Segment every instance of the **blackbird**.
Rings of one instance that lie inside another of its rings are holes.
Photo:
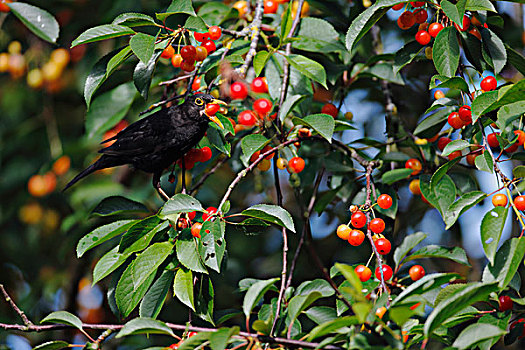
[[[187,98],[182,104],[158,111],[130,125],[111,138],[104,140],[102,144],[115,140],[112,144],[98,151],[103,154],[99,159],[81,172],[66,185],[64,191],[81,179],[97,170],[128,164],[136,168],[149,173],[153,173],[153,185],[161,197],[167,200],[169,198],[160,186],[160,177],[163,171],[195,146],[204,136],[210,120],[217,124],[220,128],[224,128],[219,119],[214,115],[208,116],[205,112],[206,104],[227,104],[207,94],[198,94]]]

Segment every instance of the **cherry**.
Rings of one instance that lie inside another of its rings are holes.
[[[386,307],[382,306],[384,307],[380,307],[376,310],[375,315],[380,319],[382,319],[387,310]]]
[[[187,72],[190,72],[194,70],[195,68],[195,66],[194,61],[187,61],[183,60],[180,66],[181,69]]]
[[[423,31],[428,31],[428,29],[429,23],[425,22],[424,22],[420,24],[419,23],[418,30],[418,31],[425,30]]]
[[[500,206],[505,207],[508,203],[508,199],[506,195],[504,194],[495,194],[492,198],[492,204],[496,207]]]
[[[209,218],[213,216],[213,214],[217,213],[218,211],[218,209],[214,207],[209,207],[206,209],[206,213],[203,213],[202,218],[204,221],[208,221]]]
[[[410,182],[409,187],[410,192],[415,195],[421,195],[420,185],[420,181],[419,179],[415,179]]]
[[[257,151],[251,155],[250,159],[250,163],[253,163],[254,162],[260,157],[261,151]]]
[[[245,84],[244,84],[240,82],[234,82],[230,87],[230,97],[234,100],[239,99],[243,100],[244,99],[248,96],[248,90]]]
[[[517,144],[520,145],[520,146],[525,144],[525,132],[524,132],[521,130],[516,130],[515,129],[514,134],[518,136]]]
[[[357,228],[361,228],[365,226],[366,224],[367,219],[365,214],[361,211],[357,211],[353,213],[351,217],[351,223],[353,227]]]
[[[469,165],[474,166],[475,166],[475,158],[480,154],[476,153],[470,153],[466,156],[466,160]]]
[[[392,269],[390,266],[383,264],[382,263],[382,268],[380,271],[379,265],[376,269],[375,272],[375,277],[379,280],[381,280],[381,271],[382,269],[384,279],[386,281],[393,277],[393,273]]]
[[[453,160],[454,159],[462,156],[462,152],[460,150],[456,150],[458,151],[455,151],[449,154],[448,157],[449,160]]]
[[[168,45],[163,51],[161,54],[161,57],[167,59],[171,59],[173,56],[175,52],[175,51],[173,47],[174,46]]]
[[[354,229],[350,231],[348,241],[352,246],[358,246],[362,244],[365,238],[365,234],[360,230],[359,230]]]
[[[211,40],[218,40],[222,35],[222,31],[220,27],[216,26],[211,26],[209,29],[209,35]]]
[[[201,43],[206,41],[210,40],[210,38],[209,33],[204,33],[194,32],[193,34],[196,41],[201,42]]]
[[[449,143],[453,141],[450,138],[446,137],[442,137],[438,139],[437,146],[440,151],[443,151],[446,146]]]
[[[378,206],[383,209],[389,209],[392,205],[393,201],[391,196],[387,194],[383,194],[378,197],[377,202]]]
[[[514,204],[517,209],[521,211],[525,210],[525,197],[524,195],[520,195],[514,198]]]
[[[446,97],[445,96],[445,94],[440,90],[436,90],[434,93],[434,97],[436,100],[442,98]]]
[[[415,37],[416,41],[420,44],[422,45],[426,45],[430,43],[431,39],[431,37],[429,33],[427,31],[423,30],[419,30],[416,34]]]
[[[180,53],[183,59],[187,61],[195,61],[196,52],[196,48],[194,46],[190,45],[186,45],[181,49]]]
[[[212,41],[207,41],[203,43],[202,42],[202,46],[206,49],[208,54],[210,54],[216,51],[216,44]]]
[[[383,232],[385,228],[385,223],[383,219],[380,218],[376,218],[371,220],[369,226],[373,233],[379,234]]]
[[[312,133],[311,132],[308,128],[300,128],[298,131],[298,137],[302,138],[306,138],[311,137]]]
[[[455,129],[461,129],[464,125],[462,120],[460,117],[458,112],[453,112],[449,114],[448,118],[448,122],[451,127]]]
[[[273,148],[271,145],[265,145],[261,151],[263,154],[269,151]],[[269,160],[273,158],[275,156],[275,152],[273,152],[266,156],[265,159]]]
[[[497,80],[492,76],[487,76],[481,81],[480,86],[483,91],[491,91],[496,89],[497,85]]]
[[[250,87],[251,87],[251,90],[256,93],[267,93],[268,91],[268,86],[266,80],[266,78],[260,77],[258,77],[253,80]]]
[[[389,240],[385,238],[380,238],[374,242],[376,248],[379,254],[384,255],[389,254],[391,250],[391,244]]]
[[[192,90],[198,90],[200,88],[201,84],[201,77],[196,77],[192,84]],[[213,114],[215,114],[214,112]]]
[[[212,156],[212,152],[210,148],[211,147],[206,146],[200,149],[200,151],[199,162],[206,162],[210,160]]]
[[[282,158],[278,158],[277,161],[277,167],[281,170],[283,170],[287,168],[288,161],[286,159]]]
[[[305,162],[303,158],[299,157],[294,157],[288,162],[288,166],[290,170],[294,173],[299,173],[303,171],[305,167]]]
[[[206,115],[210,116],[214,115],[219,111],[220,107],[218,104],[210,103],[206,105],[205,110]]]
[[[266,0],[268,1],[264,1],[264,13],[267,14],[273,14],[277,12],[279,4],[275,1],[271,0]]]
[[[198,332],[190,331],[187,336],[189,338],[194,336],[198,334]]]
[[[399,17],[397,21],[398,27],[404,30],[411,28],[415,23],[415,18],[412,12],[408,11],[404,11]]]
[[[409,270],[409,274],[410,278],[414,281],[416,281],[420,279],[425,276],[425,271],[422,266],[418,265],[413,265]]]
[[[482,40],[481,34],[479,30],[475,27],[470,30],[469,29],[469,33],[473,35],[479,39],[477,40]]]
[[[362,265],[358,265],[354,270],[358,276],[361,282],[365,282],[369,280],[372,274],[371,269],[366,266]]]
[[[184,229],[189,227],[189,220],[183,217],[179,217],[178,221],[177,219],[176,228],[179,232],[180,231]]]
[[[393,5],[392,8],[395,12],[396,11],[401,10],[405,5],[405,3],[400,3],[395,5]]]
[[[414,171],[410,174],[413,175],[417,175],[422,170],[422,166],[421,162],[418,159],[412,158],[405,162],[405,168],[408,168],[413,170]]]
[[[193,224],[191,228],[191,232],[192,236],[197,238],[201,238],[201,234],[200,233],[202,226],[202,224],[198,222],[197,222]]]
[[[511,298],[507,295],[501,295],[503,296],[499,296],[499,311],[502,312],[510,310],[513,308],[513,302]]]
[[[428,14],[426,10],[424,9],[421,9],[414,11],[414,15],[416,23],[422,24],[423,23],[428,19]]]
[[[196,215],[196,211],[191,211],[193,212],[188,212],[187,215],[189,220],[191,221],[195,219]]]
[[[487,136],[487,142],[489,145],[489,146],[494,148],[499,147],[499,142],[497,136],[500,134],[495,132],[488,135]]]
[[[462,26],[460,28],[455,22],[454,25],[458,31],[463,31],[461,32],[467,31],[467,30],[470,26],[471,22],[469,17],[465,15],[464,14],[462,22]]]
[[[195,60],[201,62],[199,61],[203,61],[208,55],[208,52],[206,48],[202,46],[198,46],[197,48],[196,46],[196,53]]]
[[[183,60],[182,56],[179,54],[174,54],[171,59],[171,60],[173,67],[178,68],[180,68]]]
[[[459,116],[463,122],[467,124],[471,124],[472,122],[472,115],[470,106],[466,105],[464,105],[460,107],[458,112]]]
[[[10,12],[10,8],[7,4],[12,2],[12,0],[0,0],[0,12],[4,12],[5,13]]]
[[[426,1],[416,1],[414,2],[410,2],[411,5],[416,8],[424,6],[425,2]]]
[[[172,349],[178,349],[179,345],[179,343],[174,343],[172,344],[167,348]]]
[[[442,24],[437,22],[433,22],[435,23],[430,24],[428,30],[429,34],[434,38],[437,36],[440,31],[444,28]]]
[[[252,126],[256,124],[257,120],[257,119],[254,113],[250,110],[247,110],[240,113],[237,118],[239,124],[247,126]]]
[[[511,153],[517,150],[519,146],[517,142],[515,142],[503,150],[507,153]]]
[[[262,99],[257,99],[253,104],[253,108],[255,112],[256,112],[261,116],[266,116],[271,110],[273,106],[270,100],[269,100],[265,98],[260,98]]]
[[[336,233],[338,237],[344,240],[348,240],[351,230],[349,226],[345,224],[342,224],[338,226],[337,231]]]
[[[437,141],[439,137],[439,133],[437,134],[431,138],[428,138],[427,141],[429,142],[433,142]]]
[[[326,103],[322,108],[321,113],[327,114],[333,117],[333,118],[337,118],[338,114],[338,110],[336,106],[330,103]]]
[[[257,164],[257,168],[262,172],[268,171],[270,169],[271,165],[271,161],[267,160],[268,159],[263,159],[262,161]]]

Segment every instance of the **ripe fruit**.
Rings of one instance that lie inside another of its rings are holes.
[[[216,26],[211,26],[209,29],[209,35],[211,40],[217,40],[221,37],[222,33],[222,31],[220,27]]]
[[[416,1],[414,2],[410,2],[411,5],[416,8],[424,6],[425,2],[426,1]]]
[[[515,129],[514,134],[518,136],[517,144],[521,146],[522,145],[524,145],[525,141],[525,132],[524,132],[521,130],[516,130]]]
[[[352,246],[358,246],[362,244],[365,238],[365,234],[360,230],[354,230],[356,229],[350,231],[348,241]]]
[[[305,167],[305,162],[303,158],[299,157],[293,157],[288,163],[288,168],[294,173],[299,173],[303,171]]]
[[[431,39],[431,38],[430,34],[426,31],[425,30],[421,30],[416,33],[415,38],[418,43],[422,45],[426,45],[430,43]]]
[[[194,32],[193,34],[196,41],[201,42],[201,43],[206,41],[210,40],[209,33],[204,33]]]
[[[393,5],[392,8],[394,11],[397,11],[401,9],[405,6],[405,3],[400,3],[395,5]]]
[[[258,77],[253,80],[250,87],[253,92],[258,93],[267,93],[268,91],[268,86],[266,80],[266,78]]]
[[[416,281],[420,279],[425,275],[425,271],[422,266],[418,265],[415,265],[411,267],[409,271],[410,278],[414,281]]]
[[[45,181],[43,176],[39,175],[35,175],[31,176],[28,182],[28,190],[31,195],[35,197],[41,197],[47,194],[47,190]]]
[[[414,171],[410,174],[413,175],[413,176],[418,174],[422,170],[422,166],[421,162],[418,159],[412,158],[408,160],[407,160],[405,164],[405,168],[408,168],[413,170]]]
[[[69,157],[65,155],[57,159],[54,163],[52,167],[53,172],[58,176],[65,174],[69,169],[70,168],[70,164],[71,162]]]
[[[351,217],[351,223],[353,227],[357,228],[361,228],[365,226],[366,224],[367,219],[365,214],[361,211],[357,211],[353,213]]]
[[[462,152],[459,150],[457,151],[455,151],[449,154],[448,157],[449,160],[453,160],[454,159],[462,156]]]
[[[175,51],[173,47],[174,46],[168,45],[163,51],[161,54],[161,57],[167,59],[171,59],[174,54],[175,54]]]
[[[437,22],[433,22],[435,23],[430,24],[428,30],[429,34],[434,38],[437,36],[440,31],[444,28],[442,24]]]
[[[321,113],[327,114],[333,117],[333,118],[337,118],[338,112],[338,110],[336,106],[330,103],[326,103],[322,108]]]
[[[202,227],[202,224],[198,222],[197,222],[193,224],[191,228],[191,232],[192,236],[197,238],[201,238],[200,232]]]
[[[503,312],[509,310],[511,310],[513,307],[513,302],[511,298],[507,295],[503,295],[498,298],[499,300],[499,311]]]
[[[455,22],[454,26],[455,26],[457,30],[462,31],[462,32],[467,31],[467,30],[470,26],[471,22],[470,23],[470,18],[464,14],[462,22],[462,26],[460,28]]]
[[[265,98],[261,98],[256,100],[253,104],[253,108],[255,112],[256,112],[261,116],[266,116],[271,110],[273,106],[270,100],[269,100]]]
[[[449,114],[448,119],[448,123],[452,128],[457,129],[461,129],[464,125],[462,120],[460,117],[458,112],[453,112]]]
[[[345,119],[351,121],[353,118],[353,113],[349,111],[344,114]]]
[[[180,66],[181,69],[187,72],[190,72],[194,70],[195,68],[195,66],[194,61],[187,61],[183,60]]]
[[[520,195],[514,198],[514,204],[517,209],[521,211],[525,210],[525,197],[524,195]]]
[[[385,238],[380,238],[374,242],[376,248],[379,254],[384,255],[389,254],[391,250],[391,244],[389,240]]]
[[[240,82],[234,82],[230,87],[230,96],[233,100],[237,99],[241,99],[241,100],[245,99],[248,95],[248,90],[245,84],[244,84]]]
[[[182,56],[179,54],[174,54],[171,59],[171,64],[172,62],[173,67],[178,68],[180,68],[183,60]]]
[[[202,46],[198,46],[197,48],[196,46],[196,55],[195,57],[196,61],[202,61],[208,56],[208,52],[206,48]]]
[[[239,13],[239,16],[242,17],[246,14],[247,10],[247,1],[236,1],[238,2],[234,3],[233,8],[237,9]]]
[[[203,43],[202,42],[202,46],[206,49],[208,54],[210,54],[216,51],[216,44],[212,41],[207,41]]]
[[[382,319],[382,318],[386,312],[387,311],[386,307],[382,306],[384,307],[380,307],[376,310],[375,314],[378,318]]]
[[[481,40],[482,39],[480,31],[476,28],[475,27],[470,30],[469,29],[469,33],[473,35],[479,39],[477,40]]]
[[[422,24],[423,23],[428,19],[428,14],[426,10],[424,9],[421,9],[414,11],[414,15],[416,23]]]
[[[436,100],[442,98],[446,97],[445,96],[445,94],[440,90],[436,90],[434,93],[434,97]]]
[[[465,105],[460,107],[458,112],[459,116],[464,123],[467,124],[471,124],[472,122],[472,115],[470,106]]]
[[[469,165],[474,166],[475,166],[475,160],[478,155],[480,155],[480,153],[470,153],[466,156],[466,160]]]
[[[300,128],[298,131],[298,136],[301,138],[306,138],[311,137],[312,133],[311,132],[308,128]]]
[[[0,12],[4,12],[6,13],[10,11],[10,7],[7,4],[12,2],[12,0],[0,0]]]
[[[189,221],[187,218],[183,217],[179,217],[176,223],[176,230],[179,231],[189,227]],[[192,235],[193,233],[193,226],[192,228]],[[200,227],[199,230],[200,232]],[[194,236],[196,237],[195,234]]]
[[[262,155],[263,154],[269,151],[273,148],[271,145],[265,145],[261,151]],[[273,152],[266,156],[265,159],[269,160],[273,158],[275,156],[275,152]]]
[[[248,126],[252,126],[256,124],[257,120],[257,119],[255,115],[252,111],[248,110],[241,112],[237,118],[238,123],[244,125]]]
[[[276,164],[279,169],[283,170],[287,168],[288,161],[286,159],[282,158],[278,158],[277,160],[277,164]]]
[[[438,139],[437,146],[440,151],[443,151],[446,146],[449,143],[453,141],[450,138],[446,137],[442,137]]]
[[[376,268],[375,273],[375,277],[379,280],[381,280],[381,269],[382,271],[385,282],[386,281],[393,277],[393,272],[391,267],[387,265],[383,264],[382,265],[382,269],[379,268],[379,266]]]
[[[492,147],[495,148],[495,147],[499,147],[499,142],[497,138],[497,135],[499,135],[499,133],[492,133],[488,135],[487,136],[487,142],[491,148]]]
[[[186,45],[181,49],[180,53],[183,59],[187,61],[195,61],[196,52],[196,48],[194,46],[190,45]]]
[[[369,226],[372,231],[373,232],[377,234],[381,233],[384,231],[385,227],[385,223],[383,219],[379,218],[376,218],[371,220]]]
[[[491,91],[496,89],[497,85],[497,80],[492,76],[487,76],[481,81],[480,86],[483,91]]]
[[[203,213],[202,218],[204,221],[208,221],[208,220],[213,214],[217,213],[218,209],[214,207],[209,207],[206,209],[206,213]]]
[[[517,142],[515,142],[503,150],[507,153],[511,153],[515,151],[516,151],[519,146]]]
[[[420,181],[419,179],[415,179],[410,182],[409,187],[410,192],[415,195],[421,195],[420,185]]]
[[[408,11],[404,11],[399,17],[397,21],[399,28],[406,30],[412,27],[416,22],[415,18],[412,12]]]
[[[423,30],[428,31],[428,29],[429,23],[425,22],[421,23],[420,23],[418,27],[418,31]]]
[[[369,280],[372,274],[371,269],[366,266],[362,265],[358,265],[354,270],[358,276],[361,282],[365,282]]]
[[[383,209],[389,209],[392,205],[393,201],[391,196],[387,194],[383,194],[378,197],[377,202],[378,206]]]
[[[206,146],[201,149],[200,148],[200,153],[198,159],[198,161],[202,162],[206,162],[210,160],[212,156],[212,152],[210,148],[211,147]]]
[[[264,172],[269,170],[271,166],[271,161],[266,159],[263,159],[257,166],[257,167],[260,171]]]
[[[214,104],[210,103],[206,105],[205,110],[206,115],[210,116],[214,115],[219,111],[220,107],[218,104]]]
[[[492,198],[492,204],[496,207],[500,206],[505,207],[508,203],[508,199],[506,195],[504,194],[495,194]]]
[[[192,90],[198,90],[200,88],[201,84],[201,77],[196,77],[192,84]]]
[[[337,229],[337,236],[342,239],[344,240],[348,240],[351,230],[349,226],[344,224],[340,225],[339,225]]]
[[[264,13],[267,14],[273,14],[277,12],[279,4],[275,1],[271,0],[266,0],[268,1],[264,1]]]

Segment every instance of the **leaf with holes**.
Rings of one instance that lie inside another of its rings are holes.
[[[484,252],[491,264],[494,264],[494,260],[501,236],[506,220],[508,213],[508,208],[500,207],[496,207],[486,213],[481,221],[480,234],[482,244]]]

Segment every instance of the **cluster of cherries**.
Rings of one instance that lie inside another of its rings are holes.
[[[190,150],[185,154],[183,158],[184,162],[184,167],[187,171],[193,168],[197,162],[205,162],[209,161],[212,157],[212,152],[210,147],[206,146],[199,149],[198,148],[194,148]],[[182,159],[177,160],[177,165],[182,169]],[[169,181],[173,183],[175,179],[171,174]]]
[[[177,221],[175,229],[178,231],[191,227],[191,233],[193,237],[197,238],[201,238],[201,234],[200,234],[203,223],[197,222],[192,223],[196,216],[196,211],[192,211],[180,216]],[[207,221],[218,212],[218,208],[213,207],[206,208],[206,212],[202,214],[202,221],[205,222]],[[209,233],[208,231],[205,232]]]
[[[272,102],[266,98],[259,98],[254,101],[252,106],[253,110],[245,110],[240,113],[237,118],[237,123],[243,127],[251,127],[268,117],[273,120],[276,118],[276,114],[269,115],[273,108]],[[230,89],[230,98],[233,100],[245,100],[249,94],[248,86],[243,82],[238,81],[231,84]],[[250,85],[250,89],[253,93],[260,94],[268,93],[268,87],[266,78],[262,77],[258,77],[253,80]]]
[[[495,194],[492,198],[492,204],[496,207],[500,206],[502,207],[506,207],[508,203],[508,197],[504,194],[498,193],[500,194]],[[516,208],[520,211],[524,211],[525,209],[525,195],[518,195],[513,199],[513,203]]]
[[[177,54],[174,48],[170,42],[161,55],[161,58],[170,59],[173,66],[187,72],[192,72],[195,68],[195,62],[201,62],[210,54],[216,51],[216,45],[214,41],[220,39],[222,32],[221,28],[217,26],[211,26],[207,33],[194,32],[193,35],[196,41],[202,43],[198,46],[188,45],[183,46]]]

